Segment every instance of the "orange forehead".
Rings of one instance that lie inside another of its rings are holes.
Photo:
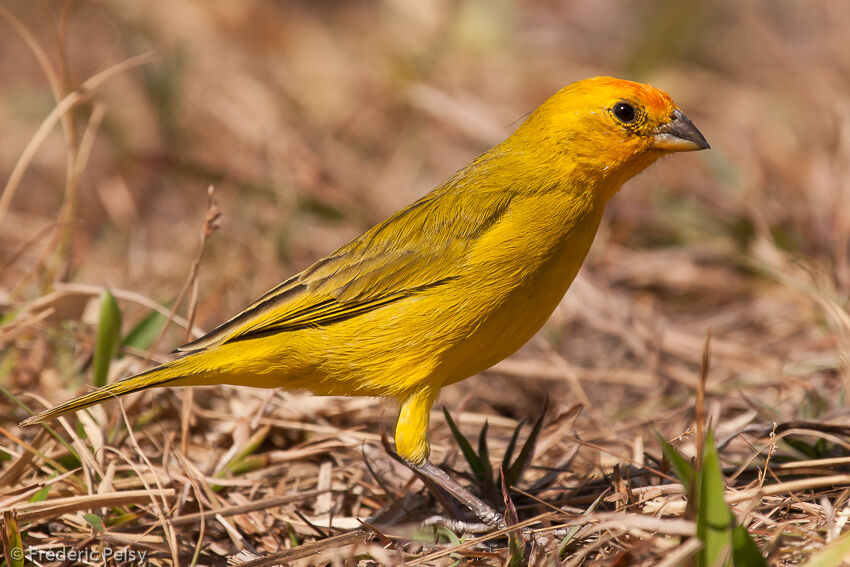
[[[566,90],[577,91],[593,97],[616,99],[620,98],[639,102],[647,112],[653,115],[666,115],[675,108],[675,104],[667,93],[650,85],[616,78],[602,76],[581,80],[567,87]]]
[[[667,93],[648,84],[639,83],[610,77],[597,77],[580,82],[589,82],[594,87],[602,91],[607,91],[614,96],[621,95],[641,103],[647,111],[662,113],[666,110],[674,108],[675,104]]]

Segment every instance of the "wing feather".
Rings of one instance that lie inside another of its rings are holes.
[[[360,315],[460,277],[470,243],[507,213],[512,194],[503,190],[486,192],[489,201],[475,200],[475,210],[468,207],[471,200],[462,198],[462,189],[450,181],[301,272],[272,289],[243,311],[204,336],[179,348],[174,352],[186,354],[225,343],[310,327],[327,325]]]

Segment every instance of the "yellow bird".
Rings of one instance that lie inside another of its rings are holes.
[[[437,482],[491,525],[502,525],[499,515],[429,462],[428,424],[431,408],[442,388],[484,370],[513,353],[539,330],[566,292],[590,248],[607,202],[626,181],[666,154],[710,148],[704,137],[665,92],[648,85],[607,77],[596,77],[572,83],[549,98],[506,140],[478,156],[439,187],[262,296],[249,307],[203,337],[177,349],[178,359],[79,397],[23,421],[24,426],[41,422],[118,396],[153,387],[225,384],[308,390],[318,395],[374,396],[394,398],[401,404],[395,434],[396,452],[415,470]]]

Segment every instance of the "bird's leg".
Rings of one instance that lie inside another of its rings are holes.
[[[478,498],[443,471],[428,461],[430,450],[427,435],[430,409],[440,389],[424,387],[416,390],[402,402],[395,433],[396,449],[402,461],[423,479],[429,487],[436,485],[470,509],[483,523],[491,527],[504,528],[505,523],[502,517],[490,506]]]

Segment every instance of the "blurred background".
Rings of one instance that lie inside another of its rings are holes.
[[[19,31],[26,27],[54,67],[63,97],[90,77],[135,55],[153,51],[156,60],[110,77],[72,111],[68,126],[51,128],[0,213],[0,302],[9,318],[65,281],[133,291],[164,305],[174,301],[197,253],[211,183],[223,213],[220,228],[210,238],[199,270],[197,325],[207,330],[282,280],[435,187],[465,163],[509,134],[528,112],[564,85],[588,76],[609,75],[650,83],[668,92],[711,142],[712,150],[665,160],[628,184],[614,200],[583,272],[548,325],[526,348],[495,370],[452,387],[443,404],[516,419],[535,416],[546,396],[560,409],[585,402],[579,426],[614,446],[630,446],[639,427],[657,426],[672,436],[688,428],[706,332],[713,336],[708,405],[721,424],[842,415],[847,372],[850,205],[850,3],[764,0],[677,1],[421,0],[346,1],[196,0],[99,1],[3,0],[0,22],[0,175],[5,184],[39,127],[58,103],[42,67]],[[92,347],[91,328],[81,323],[74,342],[46,331],[4,337],[2,380],[15,391],[38,391],[56,403],[87,384],[84,362]],[[121,302],[127,329],[149,312],[134,302]],[[158,347],[165,353],[184,338],[175,330]],[[79,155],[87,156],[84,169],[67,167]],[[433,427],[445,434],[441,416]]]

